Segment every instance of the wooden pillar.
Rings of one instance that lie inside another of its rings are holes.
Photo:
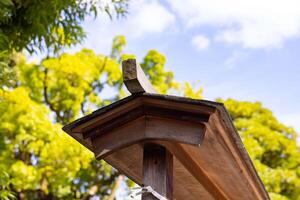
[[[145,144],[144,148],[143,163],[143,182],[144,186],[150,186],[157,192],[161,195],[165,197],[169,200],[173,200],[173,156],[165,147],[154,144]],[[142,195],[142,200],[156,200],[158,199],[151,194],[146,193]]]

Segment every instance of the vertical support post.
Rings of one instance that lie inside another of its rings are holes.
[[[145,144],[144,148],[143,163],[143,182],[144,186],[150,186],[157,192],[161,195],[165,197],[169,200],[173,200],[173,155],[164,147],[159,145],[153,144]],[[142,196],[142,200],[158,200],[153,195],[145,192]]]

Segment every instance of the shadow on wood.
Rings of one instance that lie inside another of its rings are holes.
[[[132,95],[100,109],[67,125],[62,129],[65,131],[93,152],[98,159],[103,159],[138,184],[148,184],[171,199],[184,200],[214,199],[221,200],[267,200],[269,197],[263,185],[223,104],[209,101],[157,94],[134,59],[123,62],[124,82]],[[154,198],[148,195],[144,195],[142,200]],[[152,143],[152,147],[144,148],[144,144]],[[155,164],[156,157],[160,163]],[[173,198],[170,192],[173,188]]]

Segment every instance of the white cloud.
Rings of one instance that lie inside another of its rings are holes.
[[[136,40],[153,34],[171,32],[175,21],[175,16],[166,8],[160,4],[158,0],[136,0],[130,3],[128,13],[125,17],[117,19],[111,20],[109,18],[106,14],[99,15],[99,17],[95,19],[91,18],[84,23],[84,30],[88,33],[87,39],[82,46],[94,49],[98,51],[105,52],[110,51],[112,39],[117,35],[124,35],[129,42],[132,39]]]
[[[210,39],[203,35],[199,35],[195,36],[192,40],[192,44],[199,50],[203,50],[209,47],[210,43]]]
[[[133,36],[141,36],[148,33],[160,33],[164,31],[170,26],[174,23],[175,19],[174,15],[156,1],[141,1],[138,3],[133,3],[132,11],[130,12],[128,17],[129,19],[127,24],[125,24],[125,28],[127,26]]]
[[[216,27],[215,37],[218,41],[222,41],[227,43],[240,44],[247,48],[266,48],[277,47],[283,44],[284,41],[290,38],[296,37],[300,35],[300,0],[214,0],[206,1],[208,0],[168,0],[173,9],[185,22],[189,28],[194,28],[206,25]]]

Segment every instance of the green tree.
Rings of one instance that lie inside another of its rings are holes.
[[[10,50],[22,51],[25,47],[30,53],[37,50],[50,49],[56,53],[62,47],[78,43],[84,38],[85,34],[82,28],[81,23],[89,16],[97,16],[98,11],[105,12],[112,18],[113,14],[122,15],[126,13],[128,1],[126,0],[112,0],[108,1],[100,0],[53,0],[49,1],[19,0],[0,0],[0,51]]]
[[[114,39],[111,56],[97,55],[92,51],[85,49],[74,54],[63,54],[58,57],[47,58],[43,60],[39,64],[27,63],[24,57],[18,54],[14,71],[18,79],[17,83],[11,86],[3,85],[0,95],[0,111],[6,114],[0,115],[0,171],[4,171],[12,182],[8,185],[4,185],[8,195],[12,193],[19,199],[88,199],[93,196],[97,196],[103,199],[111,199],[111,193],[118,185],[116,181],[122,180],[120,174],[104,162],[96,161],[91,153],[60,130],[63,125],[81,116],[110,103],[126,95],[123,89],[120,65],[122,50],[126,42],[124,37],[120,36]],[[155,82],[155,87],[160,88],[171,87],[175,84],[172,73],[164,70],[164,63],[155,59],[158,57],[164,60],[163,56],[155,51],[151,51],[146,55],[148,63],[142,63],[145,69],[154,73],[150,77],[154,80],[158,79],[163,80],[166,73],[169,77],[167,82]]]
[[[56,54],[64,47],[68,47],[75,44],[82,42],[86,35],[82,27],[82,22],[88,17],[96,17],[98,13],[105,13],[111,18],[122,16],[127,12],[128,4],[128,0],[54,0],[46,1],[24,0],[0,0],[0,85],[5,84],[10,86],[18,80],[13,72],[15,52],[21,52],[25,49],[28,53],[46,51],[47,55]]]
[[[3,85],[9,86],[9,87],[14,85],[16,81],[14,67],[14,60],[13,58],[14,54],[8,54],[7,51],[0,51],[0,86],[5,86]]]

